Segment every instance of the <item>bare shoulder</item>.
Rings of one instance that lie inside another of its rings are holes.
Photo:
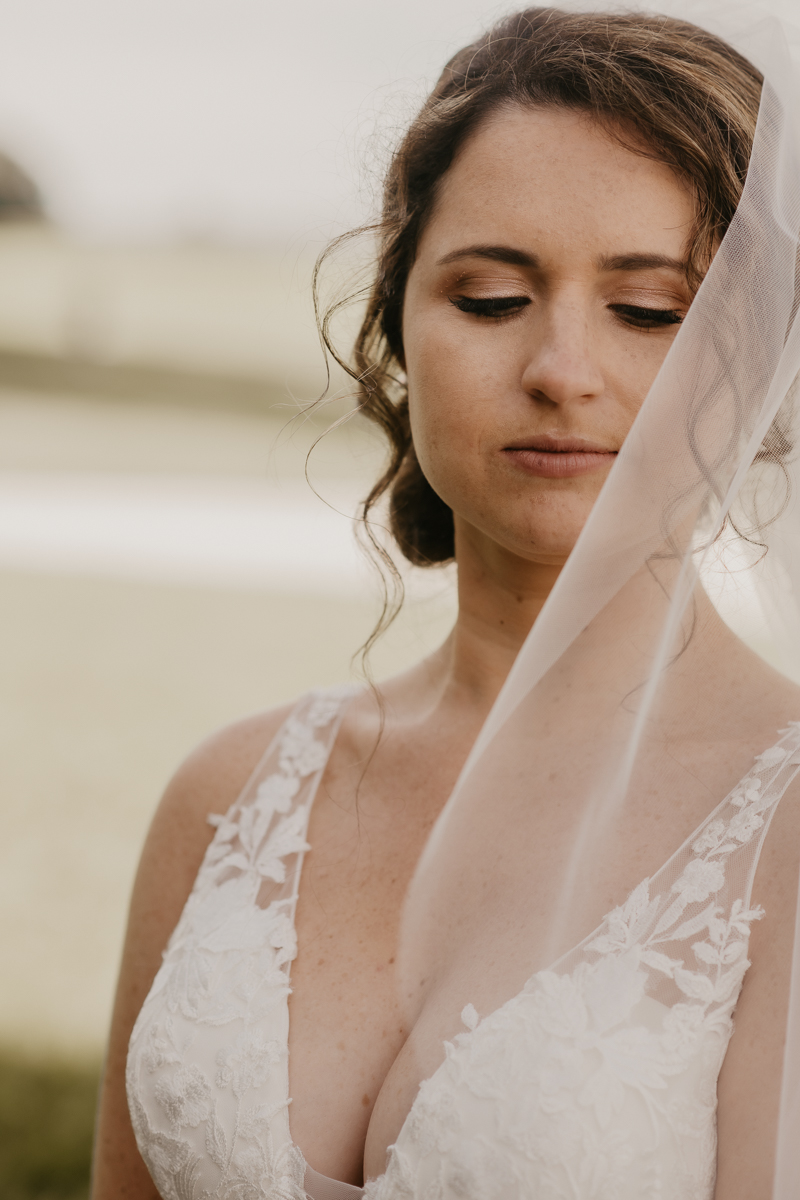
[[[147,848],[150,852],[165,839],[173,851],[182,843],[191,858],[190,849],[209,842],[212,832],[207,820],[210,815],[226,812],[239,796],[249,777],[293,707],[287,705],[237,721],[216,731],[201,742],[180,765],[169,782],[154,817]]]
[[[237,798],[292,707],[286,706],[240,720],[208,736],[181,764],[170,781],[156,811],[145,842],[134,887],[126,952],[141,953],[140,967],[145,980],[152,978],[167,940],[179,918],[213,833],[208,817],[226,812]]]
[[[792,958],[794,948],[800,842],[800,775],[791,782],[776,809],[761,854],[753,891],[753,901],[764,913],[753,925],[748,956],[751,961],[735,1011],[735,1029],[718,1079],[718,1108],[719,1168],[715,1195],[720,1200],[743,1200],[771,1194]]]
[[[732,705],[740,720],[750,725],[754,723],[761,726],[770,735],[789,722],[800,720],[800,686],[788,677],[730,631],[726,631],[722,645],[718,646],[715,662],[724,664],[723,671],[714,673],[719,680],[724,679],[727,699],[722,702],[724,712]]]
[[[153,819],[142,854],[134,887],[113,1015],[98,1114],[91,1200],[159,1200],[157,1193],[137,1149],[130,1122],[124,1085],[127,1049],[132,1027],[150,988],[171,933],[179,919],[214,831],[207,821],[211,814],[226,812],[234,802],[292,708],[287,706],[253,716],[221,729],[203,741],[180,766],[167,787]]]
[[[720,1200],[743,1200],[771,1194],[792,956],[794,944],[800,845],[800,773],[793,777],[772,813],[753,883],[751,908],[761,909],[762,917],[752,924],[748,956],[751,961],[735,1011],[735,1029],[718,1079],[718,1175],[715,1195]],[[741,672],[739,697],[732,686],[728,694],[736,700],[741,737],[762,752],[769,749],[789,723],[800,721],[800,688],[754,655]]]

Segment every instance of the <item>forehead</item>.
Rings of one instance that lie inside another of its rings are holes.
[[[626,148],[596,118],[584,112],[556,107],[529,108],[517,106],[503,109],[489,117],[467,141],[442,180],[432,215],[421,240],[420,253],[432,246],[445,254],[467,239],[478,243],[512,239],[527,246],[534,240],[540,253],[544,250],[614,254],[624,241],[626,251],[658,251],[680,257],[695,210],[691,188],[666,164]]]

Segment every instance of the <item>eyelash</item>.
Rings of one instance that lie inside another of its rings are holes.
[[[631,305],[610,305],[609,308],[620,315],[631,327],[645,329],[649,329],[668,326],[682,323],[683,317],[675,310],[650,308]]]
[[[451,303],[462,312],[481,317],[498,320],[520,311],[530,303],[530,298],[523,296],[511,297],[478,298],[463,296],[451,298]],[[676,310],[651,308],[631,305],[617,304],[608,307],[617,314],[632,328],[649,329],[664,327],[681,323],[683,318]]]
[[[499,318],[520,310],[530,303],[530,298],[523,296],[512,297],[476,298],[464,296],[459,296],[451,299],[451,303],[460,311],[482,317]]]

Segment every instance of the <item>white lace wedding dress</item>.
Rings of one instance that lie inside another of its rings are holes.
[[[716,1151],[716,1083],[733,1025],[731,1017],[746,969],[750,923],[763,913],[751,907],[750,891],[763,840],[778,801],[800,768],[800,724],[792,724],[684,845],[583,943],[548,970],[535,973],[517,997],[483,1018],[468,1004],[462,1015],[466,1030],[447,1045],[444,1063],[421,1087],[389,1157],[386,1173],[363,1189],[367,1200],[704,1200],[713,1195]],[[297,704],[241,796],[218,826],[193,889],[131,1037],[127,1077],[130,1110],[140,1151],[164,1200],[300,1200],[307,1195],[333,1200],[362,1193],[310,1172],[290,1133],[288,1061],[289,969],[296,952],[294,916],[310,810],[351,689],[314,693]],[[264,908],[258,902],[266,880],[273,898]]]

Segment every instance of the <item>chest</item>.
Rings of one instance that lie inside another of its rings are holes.
[[[433,1028],[427,1053],[416,1044],[425,1037],[424,1022],[413,1030],[413,1009],[398,992],[397,959],[403,901],[427,837],[454,784],[468,747],[451,736],[395,733],[386,738],[365,771],[363,749],[349,744],[345,729],[326,768],[309,818],[308,841],[296,912],[298,955],[292,966],[289,1032],[289,1071],[292,1136],[314,1168],[333,1177],[360,1183],[364,1153],[373,1174],[381,1171],[386,1147],[394,1138],[420,1081],[438,1065],[442,1037],[453,1031]],[[652,821],[628,820],[601,857],[605,866],[573,928],[564,931],[569,946],[576,943],[645,876],[659,867],[664,841],[675,846],[701,821],[709,806],[704,787],[687,788],[684,770],[677,768],[680,801],[668,810],[654,843]],[[497,973],[484,973],[482,980],[462,979],[459,969],[452,976],[486,1013],[522,987],[536,961],[536,912],[547,925],[551,873],[563,871],[562,857],[575,832],[569,805],[535,804],[536,833],[523,860],[518,856],[535,891],[527,908],[531,920],[516,924],[521,941],[505,959],[518,965],[519,978],[501,978],[502,992],[483,994]],[[495,864],[504,858],[497,845],[489,888],[479,886],[483,864],[476,860],[464,874],[465,895],[458,911],[468,913],[472,904],[481,904],[480,920],[471,923],[497,940],[487,913],[487,894],[495,900],[501,934],[507,938],[508,910],[525,890],[510,868],[498,874]],[[473,945],[463,967],[469,974],[475,957],[485,961],[492,948]],[[496,845],[490,805],[486,805],[486,834],[474,844]]]
[[[363,1160],[370,1175],[382,1172],[387,1144],[404,1140],[410,1154],[417,1132],[435,1130],[434,1110],[426,1117],[425,1097],[447,1118],[441,1143],[426,1136],[417,1148],[426,1156],[449,1153],[453,1105],[464,1088],[433,1060],[415,1054],[415,1083],[426,1079],[406,1119],[379,1117],[384,1094],[391,1100],[391,1065],[407,1057],[401,1052],[407,1036],[395,1000],[392,963],[399,925],[399,901],[434,816],[457,772],[456,754],[439,761],[418,757],[421,770],[405,799],[392,780],[390,812],[381,804],[382,794],[352,788],[358,807],[337,786],[336,759],[325,772],[336,729],[336,705],[327,696],[313,697],[289,721],[240,800],[221,822],[132,1036],[127,1077],[133,1124],[142,1153],[162,1194],[189,1199],[201,1184],[207,1195],[302,1196],[305,1159],[320,1173],[359,1184]],[[719,883],[713,859],[750,852],[736,796],[715,811],[716,823],[686,852],[689,889],[664,888],[654,876],[647,896],[644,883],[613,913],[593,946],[576,947],[574,970],[564,961],[552,987],[576,986],[578,993],[566,1007],[578,1023],[560,1032],[565,1007],[560,992],[548,1009],[548,993],[522,995],[485,1018],[473,1035],[459,1038],[459,1054],[479,1056],[488,1047],[489,1093],[511,1098],[522,1036],[533,1038],[529,1077],[563,1050],[585,1056],[586,1081],[595,1075],[601,1038],[647,1033],[649,1015],[632,1011],[647,989],[649,998],[681,1015],[701,995],[693,977],[674,984],[681,994],[651,997],[642,970],[646,938],[657,938],[659,986],[665,948],[675,957],[673,926],[690,903],[703,907],[711,875]],[[763,754],[764,795],[750,806],[759,813],[775,803],[796,770],[795,744]],[[419,1189],[408,1186],[406,1166],[398,1193],[392,1178],[396,1156],[377,1196],[428,1194],[421,1176]],[[461,1172],[475,1126],[467,1111],[461,1122],[464,1140],[451,1147],[453,1168]],[[719,954],[704,954],[698,971],[714,970]],[[504,1023],[520,1008],[522,1023],[510,1034]],[[484,1176],[469,1195],[492,1196]],[[607,999],[625,1000],[626,1010],[609,1014]],[[624,970],[637,987],[605,976]],[[746,939],[747,930],[729,922],[731,936]],[[723,836],[718,825],[737,831],[744,840]],[[724,912],[733,896],[717,895]],[[659,906],[667,905],[670,920],[665,925]],[[733,990],[726,988],[724,1004],[733,1003]],[[293,993],[287,1005],[288,966]],[[648,1035],[659,1037],[660,1018]],[[418,1020],[407,1043],[418,1039]]]
[[[404,1006],[397,988],[396,962],[403,900],[423,846],[451,790],[469,747],[457,738],[396,734],[384,739],[366,771],[360,743],[354,747],[345,730],[329,761],[310,814],[307,838],[310,848],[304,860],[295,918],[298,953],[292,965],[289,1007],[289,1075],[292,1136],[316,1170],[339,1179],[360,1183],[365,1142],[376,1099],[409,1034]]]

